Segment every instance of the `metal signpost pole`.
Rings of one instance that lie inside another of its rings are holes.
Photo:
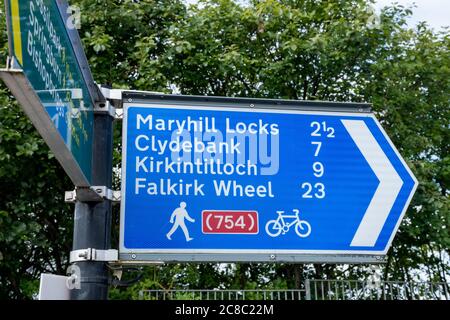
[[[112,201],[107,198],[100,202],[81,201],[77,201],[75,207],[75,215],[73,241],[73,251],[86,249],[110,250],[111,240]],[[94,129],[92,175],[93,185],[104,186],[110,189],[112,184],[112,159],[113,137],[113,116],[105,112],[94,114]],[[80,289],[71,290],[71,300],[106,300],[108,292],[109,273],[106,261],[96,261],[91,256],[92,260],[74,262],[79,269],[80,283]]]

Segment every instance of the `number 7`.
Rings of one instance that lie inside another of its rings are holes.
[[[218,219],[217,228],[219,229],[221,227],[223,219],[223,216],[221,215],[215,215],[215,218]]]
[[[311,143],[311,144],[316,145],[316,149],[314,155],[316,157],[318,156],[321,148],[322,142],[314,141],[312,142]]]

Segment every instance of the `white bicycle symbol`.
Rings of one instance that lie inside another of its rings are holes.
[[[298,236],[302,238],[308,237],[311,232],[311,227],[309,223],[304,220],[300,220],[299,215],[299,209],[293,209],[293,215],[284,214],[284,211],[277,211],[278,217],[276,220],[269,220],[266,224],[265,230],[268,235],[272,237],[278,237],[281,233],[284,235],[289,231],[291,226],[295,225],[295,230]],[[292,217],[294,220],[288,224],[285,220],[285,218],[291,219]]]

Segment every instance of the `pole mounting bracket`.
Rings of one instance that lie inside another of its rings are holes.
[[[95,261],[114,262],[118,261],[118,250],[114,249],[102,250],[91,248],[84,249],[74,250],[70,252],[70,263],[86,261]]]
[[[123,109],[114,107],[110,101],[105,101],[107,102],[97,103],[94,108],[94,113],[106,113],[110,116],[112,117],[116,120],[122,120],[123,118]]]
[[[94,113],[107,113],[107,114],[115,119],[116,117],[116,109],[108,100],[105,102],[96,103],[94,106]]]
[[[89,187],[76,187],[76,189],[72,191],[65,191],[65,203],[75,203],[76,201],[87,202],[101,202],[106,200],[110,200],[114,203],[119,203],[121,200],[121,191],[115,191],[110,189],[105,186],[93,186]]]

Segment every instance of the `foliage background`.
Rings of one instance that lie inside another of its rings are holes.
[[[409,280],[448,281],[450,274],[449,254],[450,112],[449,104],[450,82],[449,29],[433,30],[424,23],[410,29],[404,19],[411,14],[411,9],[396,5],[384,9],[380,16],[374,16],[369,0],[252,0],[244,4],[229,0],[204,0],[189,7],[179,0],[107,0],[74,0],[69,2],[81,8],[81,27],[79,31],[96,81],[113,87],[188,94],[365,102],[370,102],[380,121],[418,179],[420,184],[388,255],[388,263],[378,271],[385,280]],[[0,298],[30,299],[36,296],[41,272],[65,274],[72,238],[73,206],[64,204],[62,192],[74,188],[55,159],[4,85],[0,82]],[[185,288],[300,288],[304,278],[333,279],[366,279],[370,271],[366,265],[238,264],[210,264],[176,264],[141,268],[144,279],[130,288],[113,288],[109,296],[114,299],[137,298],[138,289]],[[6,61],[7,45],[4,4],[0,3],[0,61]],[[120,168],[120,122],[115,130],[115,167]],[[115,238],[117,242],[118,215],[115,211]],[[128,272],[124,278],[132,279],[137,272]],[[115,188],[119,188],[119,176],[115,177]]]

